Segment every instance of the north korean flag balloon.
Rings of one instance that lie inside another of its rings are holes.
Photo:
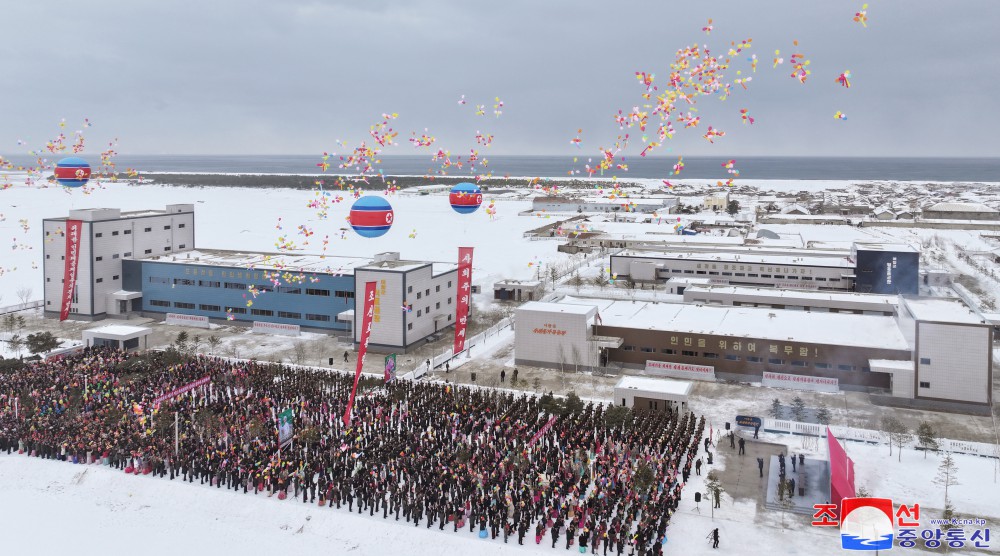
[[[349,217],[349,221],[354,231],[363,237],[370,238],[380,237],[389,230],[393,222],[394,215],[392,207],[382,196],[362,196],[352,205]]]
[[[68,187],[80,187],[84,185],[88,182],[91,175],[91,167],[86,161],[78,157],[68,157],[58,161],[54,170],[55,177],[59,184]]]
[[[451,207],[457,212],[461,214],[470,214],[476,211],[482,203],[482,193],[480,188],[472,183],[464,182],[458,184],[451,189],[449,198]]]

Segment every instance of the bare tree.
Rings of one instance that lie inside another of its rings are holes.
[[[897,419],[891,416],[883,416],[881,420],[881,427],[880,432],[888,441],[890,448],[890,457],[892,454],[892,446],[896,445],[899,451],[898,460],[901,461],[902,446],[911,440],[911,435],[908,429]]]
[[[294,360],[297,365],[301,365],[305,364],[307,355],[306,345],[303,341],[298,341],[294,343],[293,348]]]
[[[212,354],[220,347],[221,341],[217,336],[212,335],[208,337],[207,342],[209,346],[210,350]]]
[[[22,286],[16,290],[16,294],[18,298],[21,302],[22,308],[26,306],[28,302],[29,302],[33,292],[32,288],[26,286]]]
[[[945,492],[945,505],[948,506],[949,500],[948,491],[950,486],[961,484],[957,481],[957,466],[950,453],[946,453],[942,459],[938,469],[938,473],[933,482],[938,485],[944,486]]]

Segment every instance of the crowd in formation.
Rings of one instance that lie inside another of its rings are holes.
[[[125,471],[240,490],[244,493],[294,499],[438,529],[478,531],[479,536],[521,543],[528,541],[604,554],[661,554],[670,518],[704,436],[704,419],[682,411],[633,411],[596,404],[552,406],[538,396],[431,382],[362,380],[349,426],[341,420],[354,377],[344,373],[285,367],[281,365],[151,352],[136,356],[104,348],[0,375],[0,451],[85,463],[103,463]],[[294,438],[279,449],[277,415],[290,408],[294,411]],[[207,376],[210,383],[155,405],[155,397]],[[552,427],[531,441],[552,418]]]

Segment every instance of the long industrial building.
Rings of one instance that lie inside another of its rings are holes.
[[[117,209],[85,209],[70,211],[68,217],[44,219],[44,301],[46,317],[58,317],[64,281],[67,219],[82,222],[77,278],[68,317],[78,320],[96,320],[137,315],[193,324],[218,323],[272,325],[273,330],[307,330],[354,335],[357,343],[361,335],[355,315],[361,315],[363,302],[355,296],[366,281],[375,281],[379,287],[369,347],[375,350],[405,351],[424,342],[426,338],[454,324],[458,264],[402,260],[396,251],[368,257],[340,257],[291,253],[262,253],[195,248],[193,205],[170,205],[163,211],[122,212]]]
[[[957,299],[899,296],[896,314],[854,314],[785,310],[761,307],[696,305],[564,297],[560,302],[529,302],[516,311],[515,362],[523,365],[586,370],[598,368],[619,367],[641,371],[648,375],[709,380],[722,379],[833,390],[845,389],[870,391],[930,407],[954,404],[987,408],[992,401],[992,326]]]
[[[689,276],[707,278],[713,283],[730,285],[844,291],[887,294],[917,294],[919,282],[919,253],[908,245],[894,244],[855,243],[850,252],[840,255],[836,253],[820,254],[804,254],[802,250],[788,250],[781,254],[762,254],[751,251],[726,248],[711,252],[699,251],[678,251],[664,252],[631,250],[611,256],[610,269],[612,276],[630,279],[639,283],[663,283],[673,277]]]

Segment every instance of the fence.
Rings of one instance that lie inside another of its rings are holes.
[[[827,426],[818,424],[789,421],[766,418],[763,422],[763,430],[787,434],[826,438]],[[993,444],[945,439],[936,439],[940,451],[959,453],[991,458],[1000,458],[1000,447]],[[828,427],[838,439],[873,444],[883,443],[887,440],[880,431],[838,426]],[[916,436],[910,434],[910,438],[903,446],[916,448],[920,445]]]
[[[4,307],[0,308],[0,315],[10,313],[31,309],[43,307],[43,300],[30,301],[32,302],[18,304]]]
[[[467,351],[472,348],[483,343],[489,338],[498,334],[505,329],[513,326],[514,320],[512,316],[500,320],[486,330],[467,339],[465,345]],[[437,368],[454,358],[453,349],[450,348],[444,352],[431,358],[431,369]],[[400,378],[410,380],[417,379],[424,375],[427,371],[426,359],[425,362],[419,364],[411,371],[401,376]]]

